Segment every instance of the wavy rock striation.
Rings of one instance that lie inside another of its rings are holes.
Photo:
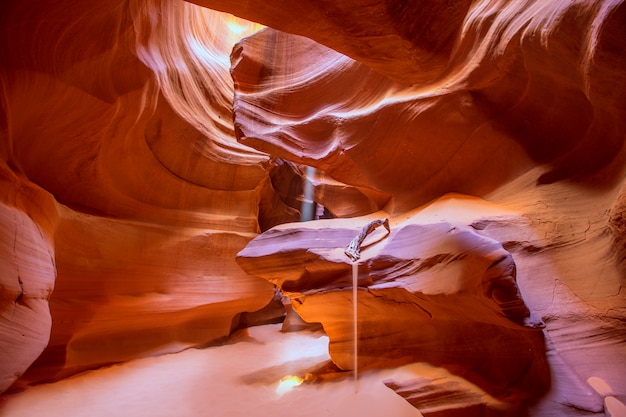
[[[53,200],[49,195],[24,179],[17,177],[7,170],[0,167],[0,187],[6,199],[0,203],[0,290],[0,331],[2,335],[0,339],[0,392],[6,390],[37,358],[48,344],[52,323],[48,301],[55,284],[56,269],[55,252],[50,236],[50,227],[56,217]]]
[[[182,2],[137,1],[125,2],[65,0],[57,3],[3,2],[0,49],[1,117],[0,166],[3,178],[0,188],[2,207],[2,321],[1,390],[10,385],[46,349],[19,384],[54,379],[95,366],[217,342],[230,334],[242,312],[259,310],[273,298],[272,285],[243,273],[233,258],[259,230],[260,187],[268,177],[268,156],[238,143],[234,137],[229,53],[239,34],[225,30],[237,20]],[[240,20],[245,31],[255,27]]]
[[[623,145],[625,85],[621,84],[606,94],[615,67],[623,60],[617,51],[623,48],[624,34],[618,23],[625,13],[622,5],[610,3],[599,5],[555,6],[555,10],[518,10],[520,3],[492,10],[479,2],[469,10],[443,75],[419,83],[399,83],[378,72],[364,60],[356,61],[308,39],[270,30],[260,32],[238,44],[233,53],[233,77],[236,85],[235,120],[238,136],[242,142],[284,158],[315,166],[342,182],[391,195],[395,212],[406,211],[450,191],[483,196],[536,164],[548,164],[553,168],[538,180],[543,183],[592,173],[615,159]],[[533,13],[551,12],[543,21]]]
[[[387,197],[377,206],[370,201],[332,196],[332,205],[382,208],[397,217],[448,192],[463,192],[514,208],[523,218],[473,223],[479,233],[499,241],[515,258],[527,305],[542,315],[546,324],[548,362],[553,371],[551,392],[532,411],[533,415],[561,415],[602,412],[602,400],[584,381],[597,376],[625,389],[614,364],[623,362],[624,273],[623,192],[626,87],[624,73],[626,4],[622,1],[528,2],[502,2],[482,1],[455,4],[453,13],[430,14],[445,2],[416,6],[409,1],[403,15],[393,15],[391,2],[364,5],[347,0],[331,5],[326,2],[305,3],[281,25],[289,9],[266,15],[251,3],[231,7],[232,11],[283,31],[265,30],[241,41],[234,49],[232,72],[236,88],[234,111],[237,134],[242,142],[286,159],[317,167],[338,182]],[[371,54],[377,47],[401,40],[393,49],[404,53]],[[201,0],[200,4],[229,9],[221,0]],[[463,208],[441,214],[441,218],[457,219]],[[333,11],[357,9],[335,21]],[[418,10],[422,17],[411,19],[411,10]],[[359,45],[358,51],[344,45]]]
[[[273,27],[251,35],[260,27],[187,2],[158,0],[25,2],[4,1],[0,9],[0,238],[2,355],[0,389],[9,385],[47,348],[18,384],[52,379],[101,364],[216,342],[274,297],[273,282],[294,297],[294,307],[310,320],[326,321],[336,362],[349,367],[345,314],[350,269],[341,250],[361,225],[347,220],[271,229],[298,218],[304,164],[317,167],[315,199],[335,217],[361,216],[383,209],[395,218],[394,235],[370,248],[361,268],[363,312],[406,308],[407,319],[382,316],[399,331],[386,338],[401,347],[394,353],[379,336],[389,331],[375,316],[361,315],[370,345],[362,354],[363,366],[415,359],[415,346],[432,362],[456,366],[487,390],[516,404],[546,388],[542,349],[551,368],[551,389],[529,413],[538,417],[610,412],[608,405],[626,401],[624,334],[624,183],[626,6],[622,0],[528,1],[364,1],[346,0],[264,1],[198,0],[193,2]],[[467,203],[430,203],[450,191],[480,196],[516,213],[502,217],[469,217]],[[242,266],[266,274],[272,283],[243,273],[233,258],[255,235],[269,230],[243,252]],[[414,381],[394,381],[393,386],[419,396],[430,388]],[[547,324],[543,332],[526,326],[526,305]],[[443,349],[451,339],[468,352],[467,362],[458,358],[462,353]],[[586,382],[602,380],[612,387],[602,395]],[[468,409],[481,408],[474,395],[467,395]],[[499,354],[508,373],[499,372],[493,354]],[[431,219],[411,217],[416,206]],[[429,314],[444,321],[434,331]],[[477,343],[468,326],[489,343]],[[413,331],[413,322],[421,322],[423,333]],[[429,349],[426,338],[436,341],[438,349]],[[434,280],[441,272],[455,279]]]
[[[540,323],[534,319],[522,299],[516,283],[516,268],[512,257],[498,242],[478,234],[474,229],[444,222],[423,223],[415,216],[392,223],[391,235],[378,242],[365,241],[364,257],[358,263],[358,366],[363,368],[388,366],[420,361],[450,368],[495,396],[516,403],[544,393],[549,385],[549,373]],[[237,256],[238,263],[249,273],[262,277],[275,284],[290,297],[294,308],[307,322],[321,322],[330,339],[329,351],[333,361],[342,369],[353,369],[351,266],[343,250],[358,230],[345,226],[345,221],[329,220],[308,224],[290,224],[277,227],[252,240]]]

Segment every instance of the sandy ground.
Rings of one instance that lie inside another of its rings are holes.
[[[415,377],[416,367],[408,366],[397,369],[360,373],[357,387],[351,377],[319,383],[301,385],[281,394],[279,387],[280,379],[288,375],[303,376],[309,371],[328,361],[328,338],[321,332],[280,333],[280,325],[269,325],[251,328],[237,335],[231,344],[203,349],[191,349],[175,354],[142,359],[81,374],[58,382],[31,387],[20,393],[5,396],[0,407],[0,417],[33,416],[62,417],[161,416],[210,416],[247,417],[292,414],[302,417],[311,416],[330,416],[409,417],[422,416],[415,408],[382,383],[385,379],[407,380]]]

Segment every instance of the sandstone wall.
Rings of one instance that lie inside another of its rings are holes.
[[[272,285],[243,273],[233,258],[259,230],[260,191],[268,176],[267,156],[237,143],[234,138],[229,54],[234,40],[216,36],[231,23],[224,16],[180,2],[87,2],[69,0],[51,3],[9,2],[2,5],[2,142],[2,262],[3,343],[2,390],[8,387],[45,350],[20,384],[57,378],[85,369],[142,356],[213,343],[229,335],[242,312],[259,310],[273,298]],[[195,38],[186,36],[196,28]],[[209,25],[215,32],[203,31]]]
[[[545,349],[526,363],[547,359],[552,385],[532,411],[539,415],[563,415],[573,408],[593,413],[604,411],[603,400],[586,381],[606,380],[615,396],[624,401],[624,336],[623,203],[626,82],[624,68],[626,6],[619,0],[430,2],[264,1],[197,0],[192,3],[153,0],[121,2],[64,0],[55,2],[11,1],[2,4],[0,45],[2,214],[2,325],[10,342],[2,345],[4,386],[9,385],[46,349],[21,382],[42,381],[103,364],[213,342],[227,335],[241,312],[259,309],[273,297],[272,285],[239,269],[234,256],[262,231],[276,233],[272,226],[297,219],[302,164],[316,167],[316,199],[336,217],[361,216],[383,209],[398,225],[418,211],[417,224],[449,221],[473,229],[477,240],[488,239],[510,254],[524,306],[544,322]],[[303,293],[347,270],[313,262],[310,271],[282,290]],[[300,312],[316,320],[339,291],[313,296]],[[260,27],[211,12],[210,7],[270,26],[231,46]],[[340,347],[346,336],[337,330],[330,345]],[[481,374],[497,378],[495,361]],[[332,352],[338,364],[347,361],[341,350]],[[288,236],[277,244],[294,251]],[[346,220],[335,220],[334,230],[346,227]],[[453,191],[466,196],[439,199]],[[347,242],[332,241],[340,249]]]

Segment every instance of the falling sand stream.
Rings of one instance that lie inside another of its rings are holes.
[[[353,308],[353,361],[354,373],[355,393],[358,393],[358,300],[357,296],[358,278],[358,262],[354,261],[352,264],[352,268]]]
[[[378,227],[382,225],[387,231],[387,236],[390,232],[389,219],[372,220],[362,228],[360,232],[348,245],[344,252],[352,260],[352,284],[353,294],[352,293],[353,306],[353,364],[355,387],[355,392],[358,392],[358,300],[357,296],[358,284],[358,262],[360,255],[361,246],[366,237]]]

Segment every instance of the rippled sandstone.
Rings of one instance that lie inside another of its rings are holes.
[[[275,295],[272,286],[241,271],[233,258],[259,230],[259,193],[257,189],[266,181],[268,156],[236,143],[231,120],[233,88],[229,73],[229,54],[233,41],[206,31],[189,40],[185,34],[211,23],[218,33],[229,24],[224,16],[183,3],[135,2],[85,2],[68,0],[54,3],[10,2],[2,5],[2,141],[0,149],[3,180],[0,186],[3,204],[2,253],[2,312],[3,343],[2,390],[7,388],[38,358],[21,383],[54,379],[105,364],[214,343],[230,335],[242,313],[261,309]],[[162,13],[163,20],[153,20],[153,12]]]
[[[603,412],[603,398],[585,381],[602,379],[612,387],[613,398],[624,401],[624,353],[623,184],[626,87],[624,65],[626,6],[620,1],[407,2],[306,1],[302,2],[200,0],[193,2],[273,27],[242,39],[225,28],[242,29],[247,36],[260,28],[181,1],[84,2],[64,0],[54,3],[5,1],[1,7],[0,76],[1,83],[0,152],[2,217],[2,325],[9,343],[2,346],[4,386],[9,384],[40,356],[22,382],[58,378],[84,368],[215,342],[235,328],[242,313],[263,307],[274,295],[271,284],[242,272],[233,257],[258,233],[298,218],[303,164],[316,167],[314,198],[336,217],[362,216],[383,209],[397,221],[417,208],[472,229],[483,238],[498,242],[516,264],[517,283],[526,307],[545,322],[546,357],[551,371],[551,388],[532,411],[533,415],[567,415],[572,409]],[[516,214],[512,216],[467,219],[465,202],[431,203],[450,191],[480,197]],[[340,293],[333,291],[315,296],[322,306]],[[497,370],[487,368],[484,375],[497,380]],[[325,265],[315,264],[314,273],[324,275]],[[315,307],[307,312],[312,317],[321,313]],[[398,381],[393,386],[416,386]]]
[[[506,398],[515,409],[530,396],[543,394],[548,388],[550,379],[540,322],[534,318],[522,299],[516,283],[516,267],[512,257],[498,242],[480,235],[474,228],[442,221],[427,221],[418,211],[409,217],[392,221],[389,237],[376,232],[364,242],[363,257],[356,262],[358,266],[358,357],[358,368],[381,367],[422,361],[448,368],[479,385],[496,397]],[[359,231],[346,225],[344,220],[322,220],[312,223],[288,224],[276,227],[254,239],[238,254],[237,261],[248,273],[265,278],[290,297],[294,308],[306,321],[321,323],[330,339],[329,351],[332,359],[342,370],[353,370],[355,366],[353,354],[353,304],[350,260],[344,253],[344,248]]]

